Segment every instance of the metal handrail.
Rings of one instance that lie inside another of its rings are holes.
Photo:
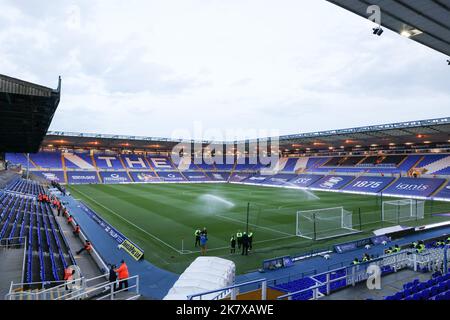
[[[107,281],[107,282],[100,283],[93,287],[86,290],[86,287],[84,287],[84,290],[80,289],[80,292],[73,295],[73,292],[71,292],[57,298],[56,300],[62,300],[63,297],[70,295],[72,295],[70,298],[66,299],[67,300],[71,300],[84,296],[88,295],[88,294],[104,288],[106,286],[110,286],[115,282],[111,282]],[[136,284],[129,286],[128,289],[136,288],[137,294],[139,290],[139,277],[140,276],[136,275],[135,276],[129,277],[125,279],[117,280],[120,281],[128,280],[132,279],[136,279]],[[113,292],[113,294],[127,290],[127,288],[125,288],[118,291]]]
[[[219,289],[217,289],[200,293],[189,295],[187,297],[188,300],[193,300],[193,298],[198,297],[200,297],[204,295],[211,294],[218,292],[220,292],[230,290],[247,285],[264,282],[264,281],[268,281],[264,278],[260,279],[259,279],[246,282],[238,284],[233,285]]]
[[[286,298],[288,298],[288,299],[292,296],[311,290],[315,290],[318,289],[323,286],[327,285],[327,283],[323,283],[318,280],[313,278],[313,279],[316,283],[314,286],[306,288],[293,292],[285,294],[276,298],[278,300],[282,300]],[[341,280],[346,279],[350,276],[349,275],[345,275],[345,276],[338,278],[334,279],[330,279],[328,283],[332,284],[330,283],[336,282]]]
[[[343,269],[344,268],[352,268],[353,271],[355,267],[367,266],[374,263],[379,263],[383,261],[388,258],[394,258],[394,257],[406,254],[412,250],[406,249],[398,253],[393,254],[385,255],[376,259],[356,265],[352,266],[346,266],[331,270],[320,274],[315,275],[310,279],[316,281],[316,285],[293,292],[288,293],[281,296],[277,297],[277,300],[279,300],[292,297],[292,296],[311,290],[316,290],[323,286],[342,280],[354,279],[354,274],[347,274],[341,277],[333,279],[328,279],[327,282],[323,283],[316,279],[316,277],[333,273]],[[394,264],[407,260],[409,258],[405,258],[400,261],[395,261]],[[314,295],[313,298],[317,298]]]
[[[104,274],[99,276],[82,281],[82,287],[78,289],[75,290],[78,291],[84,290],[84,294],[85,293],[88,293],[85,291],[86,289],[88,281],[89,282],[100,278],[104,278],[106,274]],[[69,292],[59,297],[55,300],[62,300],[61,298],[72,295],[73,293],[74,292]],[[96,285],[94,286],[98,286],[98,287],[107,285],[109,282],[110,281],[106,281],[101,283]],[[84,280],[84,277],[80,279],[82,279]],[[64,285],[65,287],[65,284]]]

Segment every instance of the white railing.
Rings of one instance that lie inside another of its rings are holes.
[[[203,300],[202,298],[208,295],[212,295],[217,294],[212,298],[207,300],[218,300],[226,298],[229,296],[231,300],[236,300],[239,293],[239,289],[242,287],[252,285],[261,285],[261,300],[267,300],[267,279],[258,279],[243,283],[237,284],[219,289],[203,292],[187,296],[187,300]]]
[[[129,300],[140,298],[139,287],[139,277],[138,275],[123,279],[131,282],[128,288],[114,291],[114,284],[118,285],[120,280],[113,282],[101,280],[108,275],[102,274],[103,275],[88,279],[82,278],[74,280],[75,282],[79,281],[79,286],[71,285],[72,288],[68,288],[69,283],[65,281],[40,282],[15,284],[11,283],[10,291],[5,297],[6,300],[16,300],[24,297],[28,300],[71,300],[94,299],[98,296],[101,296],[97,300],[107,299],[112,300],[124,300],[119,296],[117,296],[118,293],[131,290],[133,293],[124,299]],[[35,292],[25,291],[15,292],[13,286],[38,285],[42,285],[43,290]],[[47,289],[44,289],[46,285],[59,283],[59,284],[55,286]]]
[[[379,258],[366,263],[353,266],[347,266],[325,272],[311,277],[316,282],[313,286],[285,294],[277,297],[277,300],[286,300],[284,299],[292,300],[297,295],[311,291],[312,291],[312,295],[311,299],[315,300],[327,295],[331,295],[331,284],[340,281],[345,280],[346,283],[344,287],[354,286],[358,283],[367,280],[369,276],[367,269],[370,265],[376,265],[380,267],[390,266],[395,272],[407,267],[413,267],[415,253],[410,248],[397,253],[383,256]],[[345,268],[345,275],[337,278],[331,279],[331,274],[338,271],[342,271]],[[325,283],[314,278],[325,275],[326,277]],[[320,292],[320,289],[324,287],[326,288],[325,292]]]

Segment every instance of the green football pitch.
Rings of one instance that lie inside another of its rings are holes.
[[[372,230],[393,225],[386,222],[381,222],[381,200],[389,200],[385,197],[357,195],[327,192],[309,192],[301,190],[231,184],[128,184],[124,185],[78,185],[69,187],[74,197],[83,201],[113,226],[144,249],[145,259],[160,267],[180,274],[200,253],[194,245],[194,231],[198,228],[206,227],[208,231],[208,255],[221,257],[233,260],[237,265],[237,274],[260,268],[264,259],[287,255],[296,255],[314,250],[331,248],[335,244],[369,236]],[[341,237],[316,241],[296,236],[296,211],[342,207],[346,210],[352,212],[353,228],[362,232]],[[247,227],[247,207],[249,202],[248,228],[254,233],[253,251],[247,256],[243,256],[239,253],[229,254],[229,238],[238,231],[245,231]],[[403,223],[401,225],[419,225],[447,220],[449,217],[437,216],[433,214],[450,212],[450,203],[426,201],[425,206],[425,219]]]

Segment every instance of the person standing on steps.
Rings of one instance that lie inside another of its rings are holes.
[[[117,275],[115,271],[116,267],[115,265],[111,265],[110,267],[109,274],[109,281],[113,287],[113,291],[116,291],[117,289],[116,280],[117,282]]]
[[[114,269],[114,273],[115,271],[118,275],[119,283],[118,291],[120,291],[124,286],[126,290],[124,291],[128,291],[128,281],[129,275],[128,268],[124,260],[122,258],[120,267],[118,269]]]

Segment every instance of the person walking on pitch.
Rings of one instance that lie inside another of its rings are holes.
[[[230,241],[230,252],[231,254],[235,253],[236,249],[236,240],[234,235],[232,235]]]
[[[197,247],[197,245],[200,245],[200,240],[201,230],[199,229],[197,229],[194,234],[195,238],[195,247]]]
[[[248,236],[249,247],[249,251],[251,251],[253,247],[252,248],[253,238],[253,234],[252,230],[250,230]]]
[[[200,237],[200,241],[201,255],[206,255],[207,247],[207,243],[208,239],[206,234],[202,233]]]
[[[236,233],[236,237],[238,248],[239,249],[241,249],[242,241],[242,236],[243,236],[241,231],[240,230]]]
[[[249,244],[249,240],[248,236],[245,231],[242,236],[242,255],[248,255]]]

